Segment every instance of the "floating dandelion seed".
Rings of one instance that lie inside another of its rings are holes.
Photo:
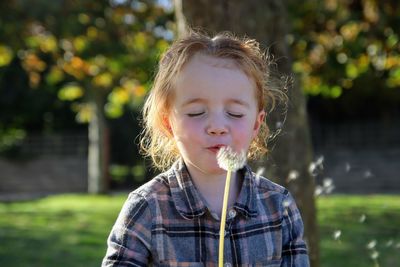
[[[260,179],[265,170],[265,168],[263,167],[259,167],[256,173],[255,177],[255,181],[257,185],[260,183]]]
[[[370,255],[371,259],[376,260],[377,260],[377,259],[379,256],[379,252],[375,250],[373,251],[372,251]]]
[[[289,200],[284,200],[283,203],[283,207],[285,208],[289,207],[289,206],[291,203],[291,201]]]
[[[323,181],[323,187],[331,187],[333,184],[333,180],[330,178],[325,178]]]
[[[323,167],[324,156],[321,156],[317,158],[316,164],[319,166]]]
[[[265,168],[263,167],[259,167],[261,168],[258,168],[256,173],[256,177],[262,176],[265,170]]]
[[[323,188],[327,194],[333,193],[332,192],[335,188],[335,186],[333,184],[333,180],[330,178],[325,178],[323,181]]]
[[[297,179],[299,176],[299,172],[296,170],[291,170],[289,173],[288,178],[287,176],[287,181],[288,183],[292,181]]]
[[[288,207],[290,206],[291,202],[290,200],[284,200],[283,203],[284,211],[284,215],[287,216],[288,216]]]
[[[373,176],[372,172],[370,170],[366,170],[364,173],[364,178],[369,178]]]
[[[322,185],[318,185],[315,187],[314,196],[316,196],[316,197],[325,193],[326,194],[330,194],[335,188],[334,183],[333,185],[333,180],[330,178],[325,178],[322,183]]]
[[[283,123],[281,121],[277,121],[279,122],[276,122],[276,127],[277,129],[281,129],[283,127]]]
[[[311,162],[308,169],[309,173],[313,176],[317,176],[319,172],[321,172],[323,169],[323,164],[324,158],[325,157],[321,156],[320,157],[319,156],[315,162]]]
[[[236,171],[242,168],[246,163],[246,155],[244,151],[242,151],[239,153],[233,151],[231,147],[223,147],[218,151],[217,155],[217,159],[219,167],[225,170]]]
[[[393,244],[394,243],[392,239],[391,239],[387,241],[385,245],[387,247],[391,247]]]
[[[360,224],[361,223],[364,223],[366,219],[366,215],[364,214],[362,214],[359,219]]]
[[[309,166],[309,172],[312,176],[316,176],[317,175],[316,171],[317,167],[315,163],[313,162],[311,162]]]
[[[325,188],[326,195],[327,194],[331,194],[335,187],[333,186],[329,186],[331,187]]]
[[[323,189],[322,186],[317,185],[315,188],[314,195],[315,197],[316,195],[316,197],[321,195],[323,193]]]
[[[338,230],[334,231],[333,235],[333,239],[335,240],[339,240],[341,236],[341,230]]]
[[[346,163],[345,166],[345,171],[348,172],[351,170],[351,165],[348,163]]]
[[[376,247],[377,241],[376,240],[372,240],[367,244],[366,248],[367,246],[367,249],[374,249]]]

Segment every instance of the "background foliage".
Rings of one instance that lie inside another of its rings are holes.
[[[109,119],[113,144],[112,155],[125,155],[125,163],[132,164],[139,159],[134,150],[133,140],[139,131],[137,112],[154,74],[155,63],[161,52],[166,48],[173,37],[172,9],[158,1],[120,1],[116,0],[104,1],[68,1],[56,0],[51,2],[40,0],[19,1],[13,0],[0,3],[0,126],[0,154],[8,156],[18,155],[18,147],[28,133],[55,133],[75,131],[85,131],[86,127],[76,123],[87,123],[93,115],[93,111],[90,99],[99,98],[104,105],[104,112]],[[125,132],[120,131],[122,123]],[[117,162],[121,157],[111,159]],[[123,150],[114,151],[123,146]],[[124,145],[118,144],[119,139]],[[125,148],[129,142],[129,149]]]
[[[78,1],[12,0],[0,2],[0,154],[4,156],[20,156],[18,147],[27,135],[33,133],[57,133],[71,131],[86,131],[86,126],[75,122],[86,123],[93,113],[87,101],[94,95],[100,95],[104,100],[104,113],[108,116],[111,133],[111,176],[120,181],[144,173],[142,160],[138,157],[134,139],[140,131],[138,120],[138,111],[153,77],[157,58],[174,38],[175,27],[170,1],[154,0],[138,1],[126,0]],[[393,123],[393,118],[400,118],[400,47],[399,43],[400,15],[400,4],[394,0],[377,1],[373,0],[306,0],[300,4],[293,0],[287,0],[289,19],[288,24],[291,34],[286,37],[295,60],[293,68],[304,91],[308,96],[309,112],[312,120],[336,122],[341,121],[375,119]]]
[[[371,0],[307,0],[300,5],[295,1],[289,1],[289,12],[292,18],[292,33],[288,38],[295,60],[293,69],[298,75],[304,90],[309,96],[311,112],[319,108],[319,114],[331,120],[342,120],[360,118],[386,118],[399,113],[400,91],[400,46],[399,42],[400,16],[400,5],[398,1],[390,0],[381,1]]]

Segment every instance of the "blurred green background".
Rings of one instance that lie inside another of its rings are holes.
[[[140,109],[156,71],[157,59],[177,35],[173,3],[167,0],[130,1],[126,0],[80,1],[11,0],[0,2],[0,198],[0,266],[98,266],[105,249],[105,239],[127,192],[151,178],[154,173],[149,162],[138,154],[137,137],[141,130]],[[285,39],[293,60],[293,72],[307,99],[307,109],[316,161],[312,163],[316,170],[315,177],[321,235],[321,266],[396,266],[400,261],[400,231],[396,224],[400,217],[399,194],[400,124],[400,4],[394,0],[308,0],[302,1],[286,0],[288,34]],[[88,153],[97,146],[103,154],[95,169],[100,169],[101,183],[92,188],[88,168]],[[62,195],[39,200],[35,198],[58,193],[86,193],[125,192],[117,196]],[[93,141],[93,136],[98,136],[96,145]],[[381,194],[371,199],[370,194]]]

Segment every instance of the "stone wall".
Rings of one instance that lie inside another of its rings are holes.
[[[15,159],[0,158],[0,200],[8,200],[30,198],[34,196],[39,196],[56,193],[79,192],[87,192],[87,133],[70,133],[60,135],[29,135],[19,146],[19,156]]]
[[[21,161],[22,160],[14,160],[0,159],[0,198],[24,198],[24,196],[43,195],[55,193],[76,192],[87,192],[87,161],[86,157],[78,156],[54,156],[52,157],[40,157],[33,159]]]

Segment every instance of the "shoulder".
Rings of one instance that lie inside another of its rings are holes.
[[[253,177],[257,188],[259,193],[262,194],[267,193],[280,195],[285,196],[289,194],[288,190],[284,187],[272,181],[265,177],[261,176],[257,176],[257,175],[253,173]]]
[[[162,173],[144,184],[133,191],[129,193],[128,197],[124,204],[120,213],[120,217],[127,218],[131,221],[132,217],[133,218],[137,219],[142,218],[152,217],[154,205],[160,197],[162,195],[166,195],[170,194],[169,189],[168,183],[166,178]]]
[[[253,175],[254,186],[256,194],[255,194],[260,204],[272,213],[276,212],[280,213],[285,210],[286,203],[293,203],[294,205],[294,200],[292,196],[288,190],[283,186],[276,183],[265,177]]]
[[[167,177],[167,173],[161,173],[150,180],[136,189],[130,193],[130,195],[149,200],[150,199],[155,197],[160,194],[168,194],[170,189],[170,188]]]

